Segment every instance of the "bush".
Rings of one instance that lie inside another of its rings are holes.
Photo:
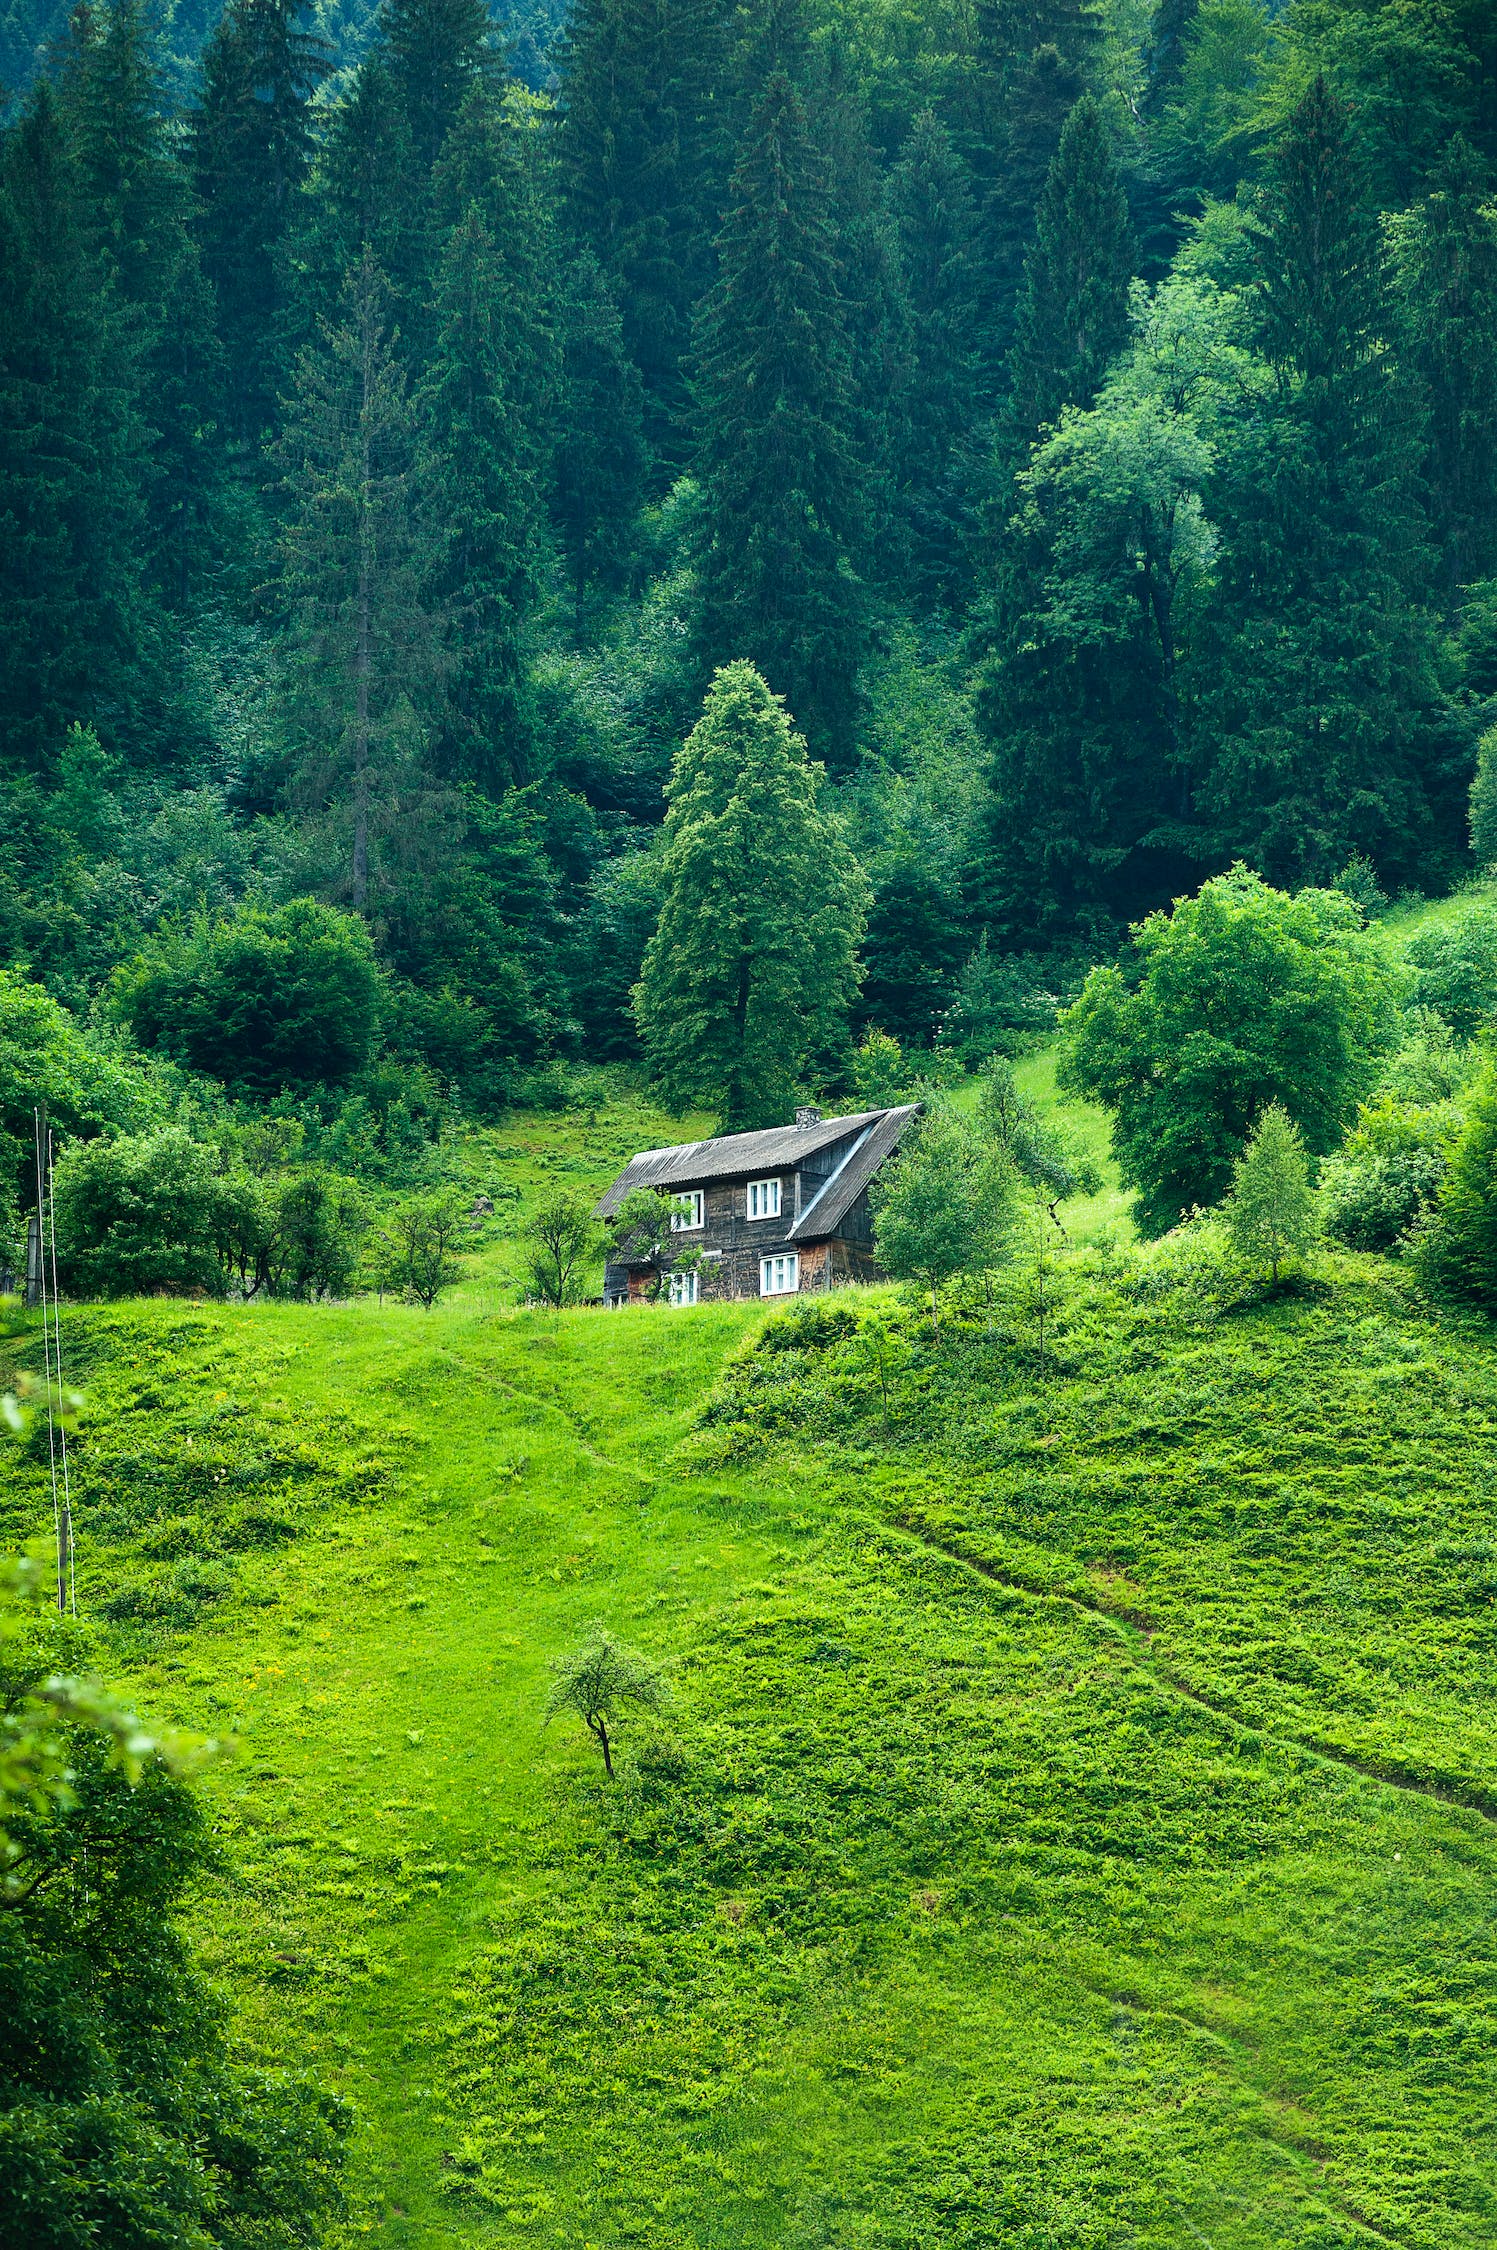
[[[969,1068],[977,1068],[995,1054],[1015,1054],[1031,1039],[1052,1033],[1058,1019],[1066,979],[1063,967],[1036,956],[1008,956],[991,953],[986,932],[958,978],[956,993],[942,1029],[941,1040]],[[1071,981],[1069,991],[1073,995],[1077,985]]]
[[[1127,966],[1094,969],[1066,1018],[1061,1083],[1113,1112],[1113,1141],[1124,1183],[1137,1191],[1136,1215],[1145,1231],[1161,1233],[1190,1208],[1217,1204],[1229,1187],[1236,1158],[1256,1118],[1278,1100],[1314,1155],[1330,1154],[1372,1086],[1397,1022],[1392,972],[1363,929],[1359,908],[1337,892],[1282,893],[1242,866],[1138,926]]]
[[[138,1130],[159,1118],[163,1099],[142,1068],[85,1030],[46,992],[11,970],[0,970],[0,1199],[34,1203],[33,1112],[44,1105],[52,1123],[63,1135],[88,1137],[114,1129]]]
[[[222,1294],[226,1273],[216,1246],[227,1217],[224,1184],[215,1169],[212,1153],[176,1125],[151,1134],[96,1141],[66,1153],[55,1169],[55,1200],[59,1261],[63,1286],[79,1296],[108,1297],[158,1292]]]
[[[1390,1252],[1428,1215],[1437,1202],[1462,1119],[1449,1103],[1430,1108],[1387,1095],[1363,1109],[1341,1152],[1326,1161],[1321,1174],[1326,1232],[1355,1251]]]
[[[1427,1275],[1454,1293],[1490,1310],[1497,1310],[1497,1080],[1489,1070],[1454,1148],[1434,1218],[1417,1240],[1419,1263]]]
[[[369,1059],[379,1025],[380,977],[369,935],[361,919],[304,898],[279,908],[245,907],[231,919],[200,923],[190,932],[170,935],[119,973],[115,985],[115,1005],[140,1039],[252,1096],[346,1084]]]
[[[1416,974],[1415,1003],[1435,1010],[1458,1038],[1470,1039],[1497,1013],[1497,904],[1479,901],[1451,922],[1418,934],[1409,944],[1406,955]]]

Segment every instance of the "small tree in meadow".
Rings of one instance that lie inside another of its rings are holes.
[[[589,1199],[579,1192],[562,1190],[546,1199],[534,1212],[525,1226],[526,1252],[524,1279],[531,1294],[545,1304],[559,1309],[577,1303],[582,1293],[583,1269],[601,1243],[602,1236]]]
[[[599,1744],[608,1778],[614,1779],[610,1737],[622,1708],[627,1705],[646,1710],[661,1710],[666,1703],[666,1689],[658,1667],[643,1655],[616,1640],[603,1625],[595,1626],[582,1646],[556,1662],[556,1680],[546,1707],[545,1723],[565,1711],[580,1717]]]
[[[468,1223],[457,1199],[445,1190],[410,1194],[393,1208],[379,1232],[375,1258],[377,1286],[408,1295],[429,1311],[443,1291],[463,1277],[464,1267],[457,1248]]]
[[[1013,1203],[1013,1177],[1008,1165],[986,1148],[964,1119],[946,1108],[928,1112],[904,1143],[896,1160],[872,1190],[876,1253],[883,1268],[896,1279],[916,1283],[929,1291],[933,1334],[939,1338],[939,1292],[960,1275],[992,1270],[1006,1260]]]
[[[1283,1106],[1274,1102],[1264,1111],[1235,1166],[1232,1185],[1223,1208],[1228,1234],[1235,1248],[1250,1260],[1268,1263],[1274,1284],[1278,1282],[1280,1265],[1287,1256],[1305,1254],[1321,1233],[1318,1199],[1311,1180],[1309,1159],[1299,1132]]]

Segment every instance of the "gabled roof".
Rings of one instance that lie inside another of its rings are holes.
[[[792,1241],[812,1241],[833,1231],[894,1149],[921,1110],[918,1102],[875,1113],[841,1164],[807,1205],[789,1232]]]
[[[639,1188],[675,1189],[798,1169],[812,1156],[850,1137],[856,1145],[813,1202],[828,1228],[837,1220],[826,1216],[828,1192],[839,1185],[854,1161],[861,1171],[859,1186],[865,1183],[917,1113],[919,1104],[896,1109],[861,1112],[816,1122],[724,1136],[637,1153],[595,1207],[597,1217],[611,1218],[628,1194]],[[838,1206],[839,1217],[859,1190],[856,1186]],[[795,1231],[797,1239],[807,1239],[803,1231],[809,1208]],[[876,1143],[879,1153],[866,1161]]]

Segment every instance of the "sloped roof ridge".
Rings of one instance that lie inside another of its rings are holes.
[[[900,1110],[874,1109],[820,1120],[810,1127],[790,1124],[636,1152],[596,1206],[597,1216],[610,1217],[628,1193],[643,1187],[671,1188],[742,1176],[760,1169],[793,1169],[809,1155],[892,1117],[914,1115],[909,1105]]]

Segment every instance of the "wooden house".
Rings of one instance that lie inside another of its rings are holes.
[[[641,1152],[632,1159],[596,1207],[599,1218],[613,1217],[629,1193],[641,1188],[662,1189],[687,1205],[672,1223],[683,1245],[700,1251],[700,1258],[668,1276],[668,1295],[673,1305],[732,1298],[783,1296],[878,1278],[868,1189],[920,1111],[919,1103],[830,1118],[811,1108],[799,1109],[792,1125]],[[654,1279],[647,1261],[612,1260],[605,1269],[604,1302],[618,1306],[645,1298]]]

